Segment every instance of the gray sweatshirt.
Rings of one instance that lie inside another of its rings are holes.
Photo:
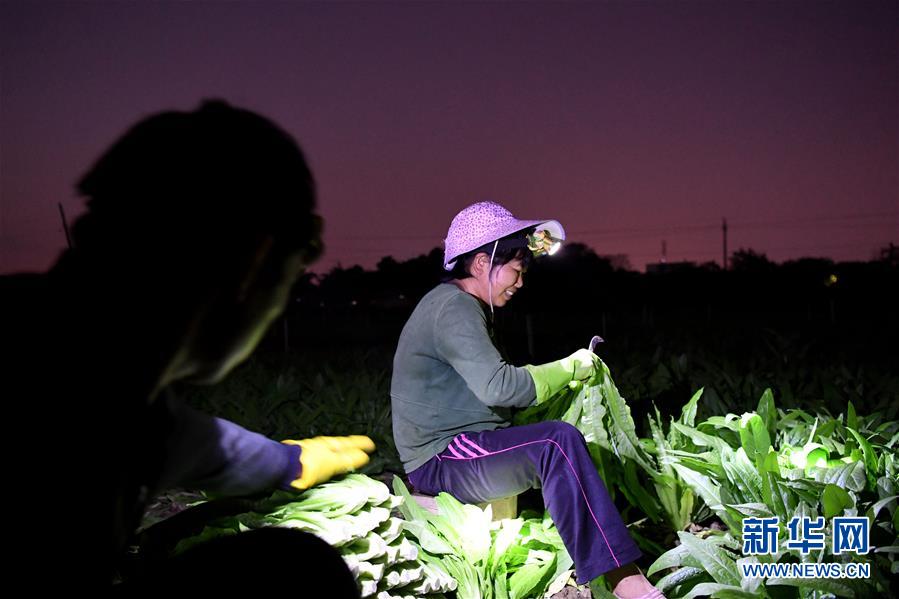
[[[453,437],[461,432],[491,430],[509,426],[509,408],[530,406],[536,394],[533,380],[527,369],[506,363],[490,338],[486,314],[481,301],[451,283],[439,285],[422,298],[405,325],[400,337],[394,360],[391,388],[393,431],[395,442],[406,472],[411,472],[445,449]]]

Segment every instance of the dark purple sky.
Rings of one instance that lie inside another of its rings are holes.
[[[889,242],[899,243],[899,24],[897,2],[840,1],[836,2],[421,3],[178,2],[1,2],[0,20],[0,272],[48,268],[65,244],[56,203],[61,201],[71,221],[83,208],[72,186],[106,147],[140,117],[168,108],[192,109],[205,97],[219,97],[267,115],[294,135],[306,151],[318,180],[327,251],[315,270],[358,263],[370,268],[385,254],[404,260],[439,245],[454,213],[471,202],[493,198],[524,218],[557,218],[568,228],[570,240],[586,242],[602,254],[628,254],[634,267],[659,260],[664,239],[670,260],[721,261],[721,218],[729,219],[729,248],[751,247],[778,261],[807,255],[866,260]]]

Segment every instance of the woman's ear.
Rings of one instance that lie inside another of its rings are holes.
[[[487,271],[489,268],[489,258],[486,253],[481,252],[481,253],[476,254],[470,269],[471,274],[477,278]]]

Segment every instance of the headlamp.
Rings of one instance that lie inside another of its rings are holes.
[[[535,258],[556,253],[561,246],[561,240],[553,237],[547,230],[539,230],[521,237],[505,238],[496,242],[496,249],[501,250],[506,250],[514,248],[526,248],[530,250]],[[493,244],[484,247],[485,252]]]
[[[528,249],[530,249],[535,257],[555,254],[561,246],[561,241],[551,236],[548,230],[539,230],[526,236]]]

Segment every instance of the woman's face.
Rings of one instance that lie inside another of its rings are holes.
[[[492,302],[493,306],[498,307],[504,306],[523,285],[524,270],[521,259],[513,259],[513,260],[493,270],[492,277]],[[488,286],[488,294],[490,289]]]
[[[181,356],[182,362],[181,369],[172,375],[174,379],[182,378],[197,383],[216,383],[251,354],[275,319],[280,316],[288,303],[291,287],[304,268],[316,258],[321,246],[319,233],[317,228],[308,246],[300,249],[277,247],[270,236],[260,245],[254,260],[250,260],[242,270],[239,284],[233,284],[217,293],[200,320],[195,325],[193,337]]]

